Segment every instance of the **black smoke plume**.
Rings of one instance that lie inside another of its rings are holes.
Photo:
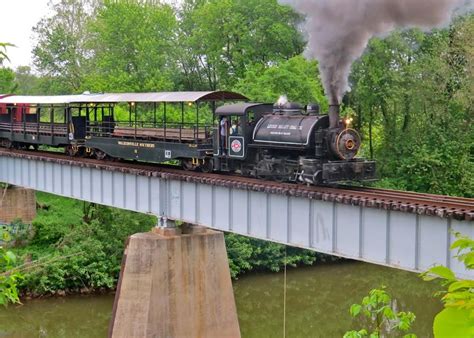
[[[308,50],[309,56],[317,58],[324,87],[331,104],[340,104],[343,95],[348,89],[348,79],[352,63],[362,55],[371,37],[387,34],[391,31],[398,28],[415,28],[430,29],[448,23],[457,8],[472,9],[472,0],[279,0],[284,4],[288,4],[301,13],[306,16],[306,29],[308,36]]]

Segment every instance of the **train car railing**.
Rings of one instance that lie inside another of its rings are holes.
[[[205,143],[210,140],[212,132],[212,126],[207,124],[185,123],[158,123],[143,121],[112,121],[99,121],[97,122],[88,122],[86,125],[86,135],[92,137],[114,137],[140,139],[154,140],[173,141],[186,142]]]
[[[0,130],[13,133],[36,135],[55,136],[66,137],[68,132],[67,124],[63,123],[55,123],[53,124],[45,122],[46,123],[18,122],[12,123],[0,123]]]

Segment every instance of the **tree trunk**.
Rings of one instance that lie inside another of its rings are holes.
[[[369,112],[370,110],[369,119],[369,141],[370,157],[371,161],[373,158],[373,144],[372,133],[373,115],[373,106],[371,106]]]

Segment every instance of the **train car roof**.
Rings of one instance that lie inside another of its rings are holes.
[[[15,95],[4,97],[0,97],[0,103],[9,104],[59,104],[82,103],[121,103],[125,102],[154,103],[167,102],[172,103],[187,102],[210,101],[248,100],[248,98],[238,93],[227,91],[185,91],[181,92],[165,92],[143,93],[114,93],[92,94],[67,95],[45,96],[27,96]]]
[[[224,105],[216,109],[216,115],[246,115],[247,111],[251,109],[255,112],[271,112],[273,109],[273,104],[263,103],[252,103],[246,102],[248,103],[240,103]]]

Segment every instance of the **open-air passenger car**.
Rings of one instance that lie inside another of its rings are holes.
[[[213,155],[212,137],[215,109],[220,102],[248,100],[245,96],[237,93],[222,91],[212,92],[170,92],[146,93],[90,94],[58,96],[0,96],[0,146],[18,148],[38,147],[40,144],[55,147],[65,147],[68,154],[75,155],[84,152],[100,159],[108,157],[154,162],[161,162],[171,160],[179,160],[188,168],[202,167],[210,170],[211,164],[206,159]]]

